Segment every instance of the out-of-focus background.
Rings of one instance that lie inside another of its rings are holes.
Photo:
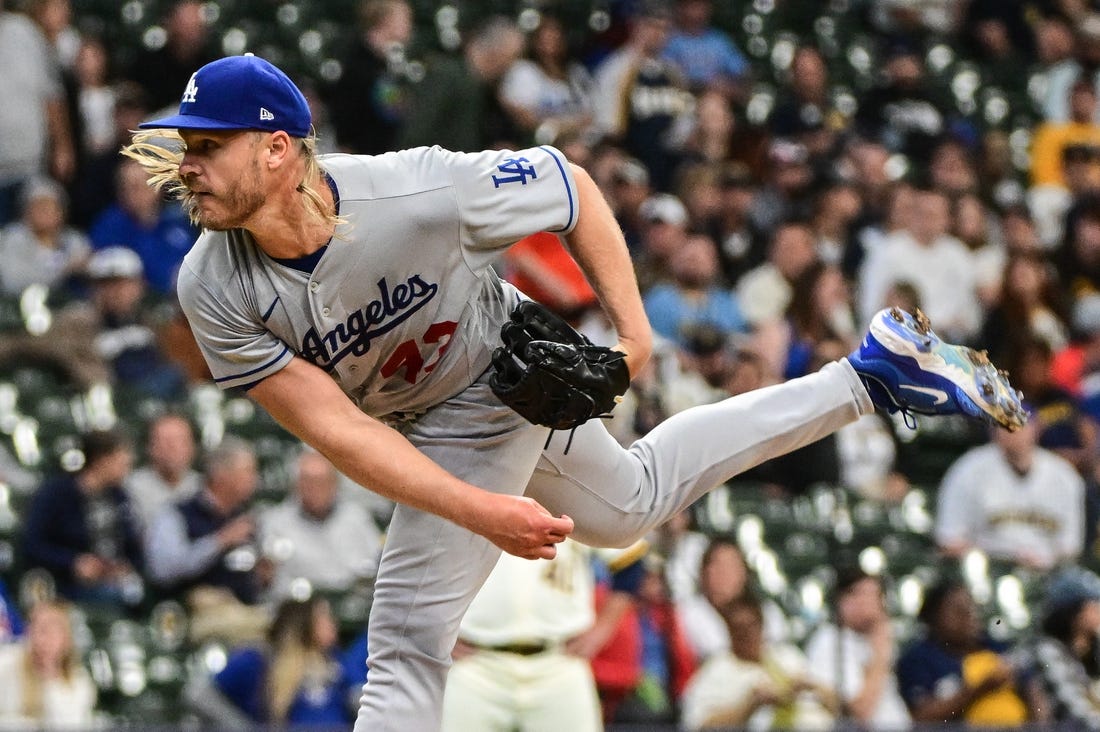
[[[174,296],[175,272],[197,234],[175,202],[160,199],[117,151],[138,123],[174,106],[196,68],[220,56],[252,52],[282,66],[309,95],[321,151],[371,154],[431,143],[461,151],[552,144],[593,174],[623,227],[659,346],[608,427],[626,445],[680,410],[806,374],[854,349],[871,315],[884,306],[922,307],[941,336],[987,350],[1024,393],[1033,421],[1016,435],[996,434],[961,419],[872,414],[825,440],[738,477],[653,534],[626,581],[618,559],[584,555],[596,602],[618,595],[622,609],[585,649],[608,729],[746,728],[777,729],[1055,724],[1100,726],[1100,544],[1100,105],[1100,4],[1086,0],[325,0],[126,0],[0,0],[0,728],[183,729],[290,724],[350,728],[368,653],[364,636],[375,568],[392,506],[343,478],[241,395],[213,386]],[[599,342],[609,337],[591,291],[553,236],[520,241],[497,269]],[[532,656],[530,644],[496,651]]]

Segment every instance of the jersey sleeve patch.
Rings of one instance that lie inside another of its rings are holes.
[[[504,248],[523,238],[539,232],[568,233],[575,226],[579,209],[575,183],[569,166],[563,154],[551,145],[515,151],[494,150],[477,153],[458,153],[444,152],[444,163],[453,184],[463,230],[463,244],[469,250],[493,251]]]

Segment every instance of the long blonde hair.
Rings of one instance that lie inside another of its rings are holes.
[[[42,719],[44,713],[43,688],[45,680],[36,664],[31,643],[34,626],[41,621],[43,613],[54,612],[62,616],[65,620],[64,628],[67,635],[67,648],[61,662],[61,677],[66,683],[70,683],[78,673],[80,663],[72,638],[70,606],[59,600],[39,600],[31,608],[26,638],[23,642],[22,687],[22,709],[25,716],[32,719]]]
[[[317,613],[323,609],[327,610],[327,601],[317,595],[306,601],[286,600],[279,607],[268,634],[271,654],[265,689],[269,720],[275,722],[285,722],[291,707],[306,680],[312,678],[324,680],[328,674],[330,665],[327,656],[327,649],[321,648],[316,641],[314,631]]]
[[[134,131],[131,143],[122,147],[121,154],[137,162],[146,171],[149,185],[169,197],[181,201],[192,223],[199,225],[195,196],[183,181],[179,171],[185,145],[178,131],[174,129],[151,129]],[[317,139],[315,131],[311,130],[306,138],[291,138],[299,142],[299,151],[304,163],[303,176],[296,189],[302,196],[302,205],[308,215],[333,226],[343,222],[342,218],[326,209],[324,201],[311,184],[320,177],[321,168],[317,158]],[[259,131],[252,131],[257,135],[265,133]]]

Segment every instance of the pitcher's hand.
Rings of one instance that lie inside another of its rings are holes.
[[[553,559],[556,555],[556,544],[562,542],[573,531],[574,523],[568,516],[555,517],[535,500],[527,497],[490,494],[478,518],[470,528],[510,554],[529,559]]]

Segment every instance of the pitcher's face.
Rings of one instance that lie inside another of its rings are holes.
[[[180,166],[180,176],[190,193],[186,204],[203,228],[219,231],[242,227],[259,211],[265,200],[264,178],[260,158],[267,133],[211,130],[180,130],[185,146],[185,154]]]

